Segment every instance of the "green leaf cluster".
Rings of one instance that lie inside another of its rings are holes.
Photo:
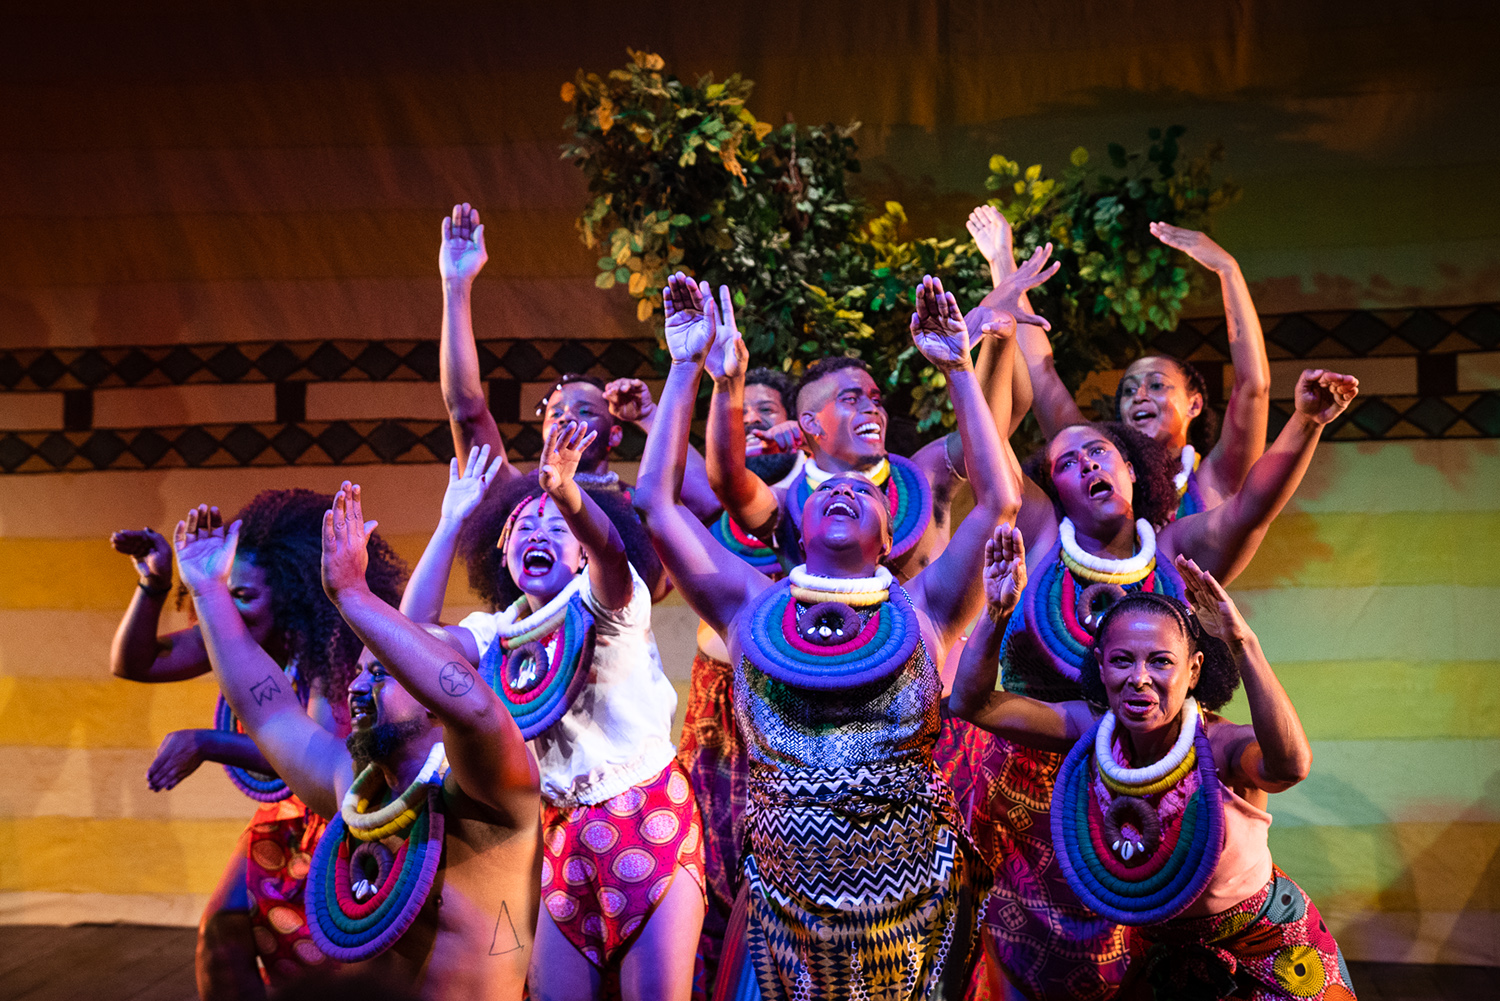
[[[907,331],[914,288],[924,274],[938,275],[964,308],[972,306],[990,289],[989,267],[971,240],[913,236],[900,203],[869,206],[850,190],[859,164],[854,136],[859,126],[770,126],[745,108],[754,84],[738,75],[716,83],[710,74],[689,85],[666,72],[660,55],[629,50],[630,63],[603,76],[580,72],[561,94],[573,108],[566,124],[573,134],[562,155],[582,169],[590,194],[577,223],[584,244],[599,249],[597,285],[605,290],[623,285],[661,342],[661,292],[670,273],[680,270],[734,290],[738,321],[754,363],[798,373],[815,359],[832,354],[859,355],[888,390],[894,412],[907,410],[922,432],[935,433],[954,424],[943,376],[914,349]],[[1151,144],[1144,153],[1108,146],[1109,171],[1097,171],[1081,147],[1058,179],[998,155],[991,158],[986,186],[1014,229],[1018,257],[1050,240],[1061,272],[1030,298],[1036,310],[1051,319],[1058,369],[1071,389],[1098,368],[1121,363],[1156,331],[1173,328],[1191,284],[1183,256],[1158,243],[1145,228],[1152,220],[1197,227],[1237,192],[1211,175],[1223,151],[1216,145],[1185,165],[1179,163],[1180,126],[1149,132]]]

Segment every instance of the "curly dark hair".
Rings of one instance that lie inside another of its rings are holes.
[[[1216,711],[1230,701],[1241,682],[1239,668],[1225,643],[1204,631],[1196,615],[1189,606],[1170,596],[1151,592],[1129,592],[1114,602],[1104,614],[1095,632],[1095,642],[1088,650],[1080,667],[1080,682],[1085,699],[1095,706],[1106,707],[1108,702],[1097,657],[1110,625],[1119,616],[1133,613],[1153,615],[1174,621],[1188,641],[1190,655],[1202,651],[1204,658],[1198,682],[1189,692],[1205,710]]]
[[[786,412],[793,420],[796,416],[795,401],[796,395],[794,382],[790,376],[781,371],[764,367],[757,367],[749,370],[745,376],[745,385],[765,385],[776,391]]]
[[[478,508],[470,517],[460,537],[459,550],[465,560],[470,586],[492,611],[503,609],[515,601],[522,593],[510,575],[503,553],[498,547],[499,537],[510,514],[517,506],[538,499],[543,492],[534,471],[488,492]],[[584,490],[599,506],[617,529],[625,546],[627,558],[650,589],[654,590],[662,574],[662,566],[626,492],[618,489],[590,489]]]
[[[1175,514],[1179,500],[1173,477],[1180,470],[1180,461],[1164,446],[1154,439],[1118,421],[1107,421],[1086,424],[1110,440],[1132,467],[1136,477],[1133,490],[1133,512],[1136,518],[1144,518],[1157,529],[1166,525]],[[1060,519],[1064,514],[1056,487],[1051,477],[1046,444],[1028,457],[1024,465],[1025,472],[1050,496]]]
[[[1190,422],[1187,431],[1188,442],[1202,456],[1207,456],[1218,440],[1221,420],[1218,411],[1210,405],[1205,379],[1199,369],[1192,363],[1176,356],[1152,352],[1141,357],[1162,358],[1174,364],[1179,370],[1186,383],[1189,394],[1199,394],[1203,400],[1203,407],[1199,414]],[[1115,391],[1112,415],[1114,420],[1124,420],[1121,410],[1124,398],[1122,378]]]
[[[274,623],[286,633],[288,649],[305,681],[322,680],[329,700],[337,703],[358,671],[356,664],[362,643],[325,594],[321,581],[322,533],[323,517],[333,504],[333,496],[301,488],[261,491],[229,521],[241,520],[236,559],[245,559],[262,570],[271,593]],[[398,606],[408,569],[377,531],[368,542],[369,563],[365,577],[373,593],[392,606]]]
[[[869,372],[868,366],[858,357],[835,355],[820,359],[807,367],[800,379],[796,382],[792,392],[793,408],[789,412],[793,419],[800,415],[800,396],[806,387],[828,375],[844,369],[857,368]]]

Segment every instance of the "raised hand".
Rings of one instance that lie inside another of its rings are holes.
[[[360,485],[344,481],[334,498],[332,508],[325,513],[323,522],[321,572],[323,586],[330,599],[336,601],[339,593],[368,587],[365,576],[368,565],[368,540],[379,522],[363,520]]]
[[[1161,222],[1151,222],[1149,226],[1150,233],[1163,243],[1186,254],[1197,262],[1215,273],[1222,274],[1238,267],[1236,259],[1203,232],[1175,226]]]
[[[1309,369],[1302,372],[1295,391],[1295,409],[1319,425],[1326,425],[1342,414],[1357,395],[1359,387],[1357,378],[1320,369],[1316,370]]]
[[[186,519],[178,522],[174,532],[174,547],[179,575],[189,591],[196,594],[214,583],[227,583],[235,555],[241,521],[236,521],[225,530],[219,508],[200,505],[189,512]]]
[[[1001,276],[1015,270],[1012,230],[1006,217],[994,207],[984,203],[973,210],[967,220],[966,225],[979,250],[984,257]]]
[[[110,544],[114,550],[131,557],[137,572],[143,583],[156,588],[170,587],[172,580],[172,546],[166,538],[149,527],[138,530],[124,530],[111,533]]]
[[[910,329],[914,344],[927,360],[944,371],[965,367],[971,364],[968,332],[963,317],[952,294],[944,291],[941,280],[929,275],[924,276],[915,293],[916,311],[912,314]]]
[[[727,286],[720,286],[717,306],[709,294],[709,285],[703,282],[699,289],[705,300],[705,309],[713,309],[716,332],[714,343],[705,356],[705,367],[710,377],[716,381],[722,381],[726,378],[737,378],[745,372],[748,361],[748,353],[736,324],[732,297]]]
[[[669,277],[663,296],[665,324],[664,334],[672,361],[699,363],[703,361],[715,340],[717,315],[707,283],[696,283],[682,271]]]
[[[993,311],[1011,315],[1015,322],[1038,326],[1050,331],[1050,324],[1046,319],[1023,308],[1019,299],[1025,292],[1044,283],[1058,271],[1060,264],[1056,262],[1047,267],[1053,246],[1049,243],[1035,250],[1032,255],[1012,272],[1001,279],[992,291],[983,298],[982,305]]]
[[[162,742],[154,759],[148,769],[147,779],[149,788],[153,791],[164,791],[172,789],[197,769],[204,760],[197,730],[180,730],[169,733]]]
[[[457,456],[450,460],[450,480],[442,502],[441,518],[453,524],[462,525],[478,506],[504,461],[502,457],[497,456],[493,461],[489,461],[490,445],[485,445],[471,449],[465,466],[460,470]]]
[[[1175,564],[1184,582],[1188,598],[1204,631],[1229,645],[1232,649],[1242,646],[1254,634],[1232,599],[1215,577],[1184,556],[1177,555]]]
[[[617,421],[634,424],[649,420],[653,417],[656,407],[650,388],[644,381],[632,378],[614,379],[606,385],[603,394],[608,404],[610,413]]]
[[[996,528],[991,538],[986,542],[983,578],[988,615],[997,625],[1012,614],[1027,583],[1024,540],[1020,531],[1009,523],[1003,523]]]
[[[473,281],[488,259],[484,241],[484,228],[479,219],[479,213],[466,202],[454,206],[451,215],[445,218],[442,224],[442,240],[439,253],[439,266],[442,279],[449,280]]]
[[[583,453],[597,436],[597,432],[588,430],[586,425],[571,420],[565,423],[555,423],[550,430],[542,453],[538,472],[540,485],[550,495],[554,495],[566,485],[572,482]]]
[[[772,426],[767,430],[752,429],[751,433],[764,443],[760,454],[771,454],[788,453],[802,450],[805,446],[804,436],[799,421],[789,420]]]

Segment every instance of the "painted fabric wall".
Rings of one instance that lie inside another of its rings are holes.
[[[958,234],[994,152],[1057,170],[1074,146],[1136,141],[1150,125],[1187,124],[1186,147],[1223,138],[1244,200],[1224,212],[1215,234],[1241,259],[1265,314],[1279,398],[1304,364],[1331,363],[1360,375],[1366,393],[1320,453],[1307,484],[1237,587],[1302,710],[1318,756],[1312,780],[1273,802],[1276,858],[1315,895],[1355,957],[1500,963],[1495,650],[1500,347],[1500,134],[1475,124],[1500,119],[1493,4],[1277,2],[1231,5],[1071,1],[1036,9],[977,2],[765,3],[709,14],[692,5],[294,3],[212,6],[155,0],[8,14],[0,58],[0,920],[194,921],[251,809],[213,766],[166,795],[147,792],[143,772],[163,734],[208,721],[214,689],[205,681],[150,688],[107,679],[107,643],[134,577],[103,540],[111,529],[150,524],[162,530],[200,499],[233,509],[264,487],[333,487],[356,474],[402,554],[413,561],[434,518],[449,446],[436,380],[438,220],[456,199],[485,213],[491,260],[476,289],[475,314],[490,405],[521,462],[540,444],[531,407],[560,370],[643,376],[652,372],[627,300],[595,291],[593,259],[571,227],[583,184],[559,159],[562,81],[621,63],[626,45],[660,51],[680,74],[742,72],[758,81],[753,105],[762,120],[862,121],[863,192],[903,200],[918,230]],[[1214,301],[1166,343],[1227,385]],[[685,676],[693,634],[685,608],[659,607],[657,631],[670,674]],[[448,615],[474,607],[455,584]]]

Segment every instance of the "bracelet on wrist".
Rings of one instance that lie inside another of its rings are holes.
[[[158,588],[150,586],[147,578],[141,578],[138,582],[138,587],[150,597],[158,599],[164,598],[170,594],[172,590],[172,585],[170,580],[164,585]]]

